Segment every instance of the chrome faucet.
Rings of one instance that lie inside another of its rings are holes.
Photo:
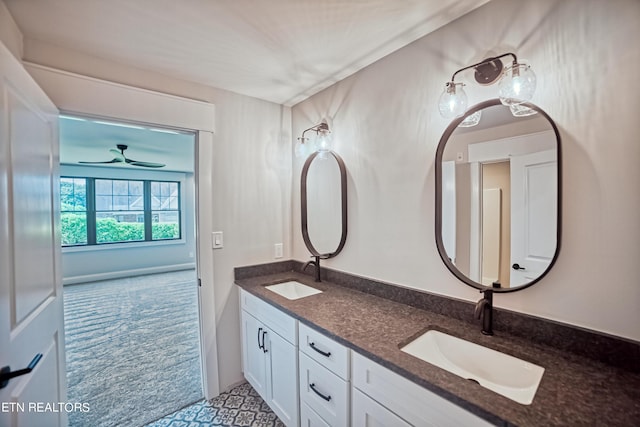
[[[485,335],[493,335],[493,323],[492,319],[493,315],[492,309],[493,309],[493,289],[485,289],[480,291],[484,296],[476,305],[474,314],[477,319],[482,318],[482,327],[481,332]]]
[[[313,265],[315,270],[315,282],[321,282],[320,271],[320,256],[313,256],[311,257],[315,259],[313,261],[309,261],[302,265],[302,272],[304,273],[308,266]]]

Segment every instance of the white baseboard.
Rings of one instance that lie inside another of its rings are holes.
[[[117,271],[87,275],[75,276],[63,278],[63,285],[67,285],[81,283],[130,277],[151,274],[192,269],[196,268],[195,263],[186,263],[184,264],[179,264],[145,268]]]
[[[236,382],[230,385],[220,392],[223,393],[228,392],[234,388],[242,384],[247,383],[247,381],[248,380],[244,379],[243,380]]]

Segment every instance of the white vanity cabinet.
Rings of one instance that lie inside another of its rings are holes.
[[[487,427],[492,425],[473,414],[359,354],[352,352],[353,409],[352,413],[353,427],[374,426],[404,426],[409,425],[413,426],[454,427],[464,426],[475,427]],[[364,396],[360,396],[357,392],[361,392]]]
[[[446,427],[483,427],[491,425],[477,416],[363,356],[300,322],[271,305],[240,289],[244,376],[286,426],[323,427],[425,427],[429,426]]]
[[[307,427],[315,426],[330,427],[348,427],[350,423],[350,356],[350,350],[342,345],[305,325],[300,322],[299,327],[299,383],[301,407],[301,425]]]
[[[297,335],[297,320],[241,289],[241,314],[244,376],[285,425],[290,427],[299,425],[299,408],[297,368],[298,364]]]

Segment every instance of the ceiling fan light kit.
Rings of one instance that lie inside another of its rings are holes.
[[[124,163],[133,166],[152,168],[161,168],[165,166],[165,164],[159,163],[140,161],[135,160],[125,157],[124,151],[128,149],[128,146],[123,144],[118,144],[117,149],[110,149],[109,151],[115,156],[112,160],[104,161],[81,161],[78,163],[87,164],[103,164]]]

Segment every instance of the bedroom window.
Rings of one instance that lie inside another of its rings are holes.
[[[171,181],[131,180],[94,178],[86,177],[61,177],[61,222],[63,246],[98,245],[106,244],[166,240],[181,239],[180,183]]]
[[[61,217],[61,238],[63,246],[83,245],[87,245],[87,182],[86,178],[82,178],[62,177],[60,181]]]

